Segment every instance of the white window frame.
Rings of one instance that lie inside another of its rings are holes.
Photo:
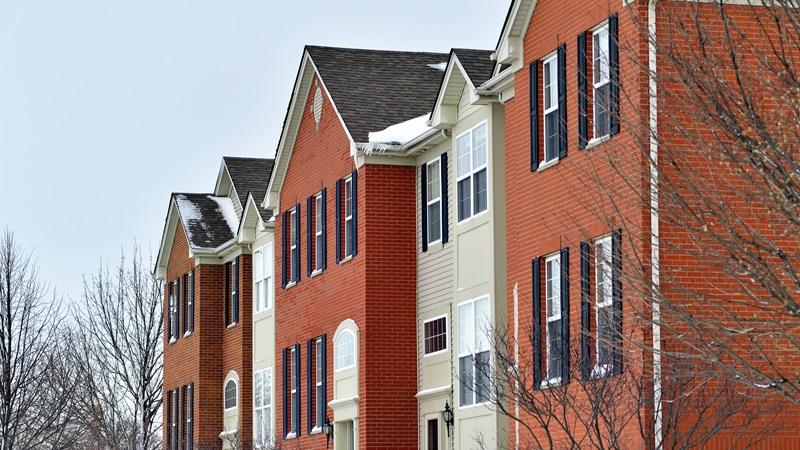
[[[611,372],[613,366],[612,363],[600,364],[600,355],[601,341],[599,321],[601,308],[611,308],[613,317],[613,262],[612,239],[611,234],[597,238],[594,243],[595,245],[595,317],[595,364],[592,372],[592,376],[597,377],[601,377]],[[603,254],[607,257],[606,261],[608,265],[606,274],[608,278],[601,281],[602,262],[599,249],[602,247]],[[603,294],[603,299],[600,298],[600,291],[599,287],[601,283],[604,285]]]
[[[293,429],[299,409],[295,407],[295,405],[300,406],[300,399],[298,393],[300,372],[299,367],[295,367],[297,347],[293,345],[290,349],[290,397],[289,399],[290,403],[289,432],[286,438],[293,438],[297,436],[298,430]]]
[[[297,222],[297,207],[292,207],[289,212],[289,227],[290,231],[289,254],[289,270],[290,276],[288,282],[291,285],[297,283],[293,280],[299,279],[299,273],[295,274],[295,267],[298,267],[298,273],[299,271],[299,264],[295,265],[295,253],[299,240],[299,229],[294,228]]]
[[[561,257],[560,252],[546,257],[545,262],[545,297],[546,327],[547,371],[546,369],[547,379],[542,381],[542,386],[557,385],[561,383],[561,374],[551,374],[550,360],[551,356],[550,340],[551,340],[549,323],[562,320],[561,302],[560,298],[561,290]],[[558,313],[550,315],[550,311],[556,311],[557,308]],[[549,290],[547,288],[548,284],[553,287]],[[551,305],[551,308],[547,308],[548,301]],[[553,266],[552,270],[549,268]]]
[[[189,383],[184,391],[184,396],[187,396],[192,399],[192,404],[185,397],[183,400],[186,405],[186,410],[183,412],[186,416],[186,430],[183,434],[183,438],[186,439],[186,450],[192,450],[194,447],[193,439],[194,435],[193,428],[193,423],[194,407],[193,403],[194,397],[194,393],[193,384]],[[191,435],[192,439],[187,439]],[[190,393],[192,395],[186,395]]]
[[[231,411],[237,409],[239,405],[239,384],[238,379],[234,376],[229,376],[225,381],[223,388],[223,407],[224,411]],[[227,387],[230,382],[233,382],[235,387],[235,402],[233,407],[227,407]]]
[[[424,416],[425,431],[424,432],[425,439],[424,442],[424,449],[429,450],[430,433],[429,424],[432,421],[436,420],[437,430],[437,447],[440,449],[446,449],[442,442],[442,435],[441,431],[443,419],[442,421],[439,414],[431,414]]]
[[[169,316],[168,318],[170,326],[169,333],[169,343],[174,343],[178,332],[177,329],[178,324],[176,319],[177,313],[176,308],[177,300],[176,295],[177,281],[171,281],[169,291]]]
[[[351,258],[353,255],[353,250],[356,243],[350,244],[352,231],[348,231],[348,222],[353,222],[353,217],[352,204],[353,200],[352,175],[351,175],[344,178],[344,200],[343,205],[345,210],[344,213],[344,259]],[[348,248],[349,244],[352,247]]]
[[[466,351],[462,352],[460,342],[458,346],[458,352],[456,372],[460,374],[460,358],[467,356],[472,356],[472,385],[471,390],[473,397],[472,403],[467,404],[463,404],[463,399],[459,398],[458,405],[458,409],[466,409],[489,404],[491,403],[490,398],[483,402],[477,402],[477,395],[476,382],[478,373],[477,354],[489,351],[489,361],[490,367],[493,363],[493,357],[490,344],[487,336],[485,341],[481,338],[480,343],[486,345],[486,348],[480,348],[474,343],[479,341],[478,336],[482,333],[485,335],[489,330],[479,330],[477,326],[484,322],[478,319],[476,307],[477,303],[486,299],[489,316],[484,319],[487,326],[491,327],[492,322],[491,313],[492,305],[490,295],[486,294],[457,304],[456,310],[456,314],[460,314],[461,308],[468,305],[472,308],[472,334],[473,348],[467,347]],[[461,331],[460,329],[457,339],[461,340]],[[458,388],[460,393],[460,379]],[[459,326],[461,326],[459,315]],[[489,381],[491,384],[491,375]]]
[[[448,352],[449,350],[449,340],[448,338],[450,330],[450,326],[448,316],[447,314],[443,314],[433,317],[432,317],[423,321],[422,333],[423,343],[423,354],[425,358]],[[431,322],[438,320],[443,318],[445,319],[445,347],[441,350],[430,353],[425,353],[425,344],[427,337],[425,334],[425,325]]]
[[[593,123],[593,136],[590,143],[602,140],[610,136],[610,111],[607,111],[609,127],[603,134],[599,134],[597,126],[597,90],[603,87],[610,83],[610,61],[608,52],[609,50],[609,25],[606,20],[592,31],[592,84],[593,88],[592,93],[592,99],[593,113],[592,117]],[[600,47],[595,43],[595,37],[605,35],[605,55],[599,55]],[[597,64],[604,56],[606,65],[601,65],[600,81],[595,79]],[[609,102],[607,106],[610,109],[610,92],[609,95]],[[604,66],[606,71],[601,70]]]
[[[458,226],[465,223],[488,212],[489,208],[490,194],[490,189],[491,183],[489,179],[490,175],[488,169],[490,137],[488,131],[488,121],[484,120],[457,136],[454,141],[456,161],[456,174],[458,175],[458,141],[463,137],[469,135],[469,150],[470,168],[466,173],[456,177],[456,217]],[[475,213],[475,202],[474,181],[475,175],[485,169],[486,171],[486,209]],[[485,154],[485,162],[481,165],[477,167],[474,166],[474,131],[481,127],[485,127],[486,131]],[[460,182],[469,177],[470,200],[469,203],[469,214],[463,219],[460,218],[458,211],[461,198],[460,191]]]
[[[553,164],[559,160],[559,151],[558,146],[554,152],[554,157],[548,158],[548,141],[547,117],[552,114],[559,115],[559,94],[558,71],[559,62],[558,57],[558,52],[554,52],[543,60],[542,65],[542,94],[544,110],[543,114],[544,148],[542,166]],[[550,84],[547,84],[548,72],[550,76]],[[547,108],[548,99],[552,104]],[[550,89],[550,96],[548,96],[548,86]]]
[[[272,374],[272,368],[266,368],[261,370],[254,372],[253,385],[253,433],[254,447],[259,448],[263,445],[269,446],[273,440],[272,420],[273,418],[273,402],[274,398],[272,390],[273,379]],[[263,437],[261,442],[259,442],[258,430],[255,427],[257,411],[262,413],[262,428]],[[259,375],[261,378],[261,391],[262,405],[258,406],[256,400],[256,388],[258,384],[256,381]],[[265,401],[265,393],[268,393],[269,398],[269,402]],[[268,420],[263,421],[265,411]],[[265,383],[268,379],[269,383]]]
[[[334,343],[334,359],[335,371],[336,373],[351,369],[356,367],[356,362],[357,354],[356,352],[357,342],[355,333],[349,329],[343,329],[335,336]],[[352,338],[352,363],[345,366],[339,366],[340,346],[340,340],[345,334],[349,334]]]
[[[314,226],[315,228],[314,239],[314,269],[311,275],[315,275],[323,270],[323,254],[324,238],[322,226],[323,203],[322,200],[322,193],[321,191],[314,195],[314,218],[315,222]]]
[[[273,300],[272,295],[273,289],[272,250],[272,243],[268,243],[263,246],[256,249],[253,253],[253,297],[255,300],[253,304],[255,314],[270,310],[273,306]],[[262,273],[258,274],[256,270],[256,265],[255,261],[258,257],[262,259],[261,265]],[[263,285],[264,293],[264,297],[262,300],[260,289]]]
[[[325,420],[325,405],[320,403],[320,399],[325,397],[320,395],[323,385],[322,355],[324,351],[324,344],[322,336],[315,339],[314,346],[315,377],[314,390],[315,423],[312,429],[312,433],[320,432]]]
[[[441,156],[425,164],[426,176],[426,191],[427,195],[425,208],[428,219],[426,234],[429,240],[427,244],[431,245],[439,243],[442,241],[443,229],[443,214],[446,214],[442,209],[442,198],[444,188],[441,177]],[[438,202],[439,218],[439,234],[437,239],[431,241],[431,232],[430,207],[436,205]],[[436,170],[432,172],[435,173],[439,184],[439,189],[436,196],[431,201],[431,191],[430,187],[431,181],[431,174],[430,167],[435,164],[436,166]]]

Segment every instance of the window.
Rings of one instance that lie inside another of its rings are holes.
[[[458,326],[459,374],[459,388],[460,406],[466,406],[483,403],[489,401],[489,386],[490,376],[489,372],[490,352],[489,344],[490,320],[489,297],[482,297],[458,305]]]
[[[224,394],[224,409],[229,410],[237,407],[238,401],[237,394],[238,387],[236,382],[234,379],[230,379],[225,383]]]
[[[347,177],[344,182],[344,197],[345,219],[345,258],[353,256],[354,241],[353,238],[354,229],[353,228],[354,224],[353,215],[354,211],[353,204],[353,181],[352,177]]]
[[[229,265],[229,290],[227,324],[229,326],[236,324],[239,320],[239,260],[238,255]]]
[[[544,164],[557,160],[559,156],[559,110],[558,53],[546,58],[543,63],[543,88],[544,112]]]
[[[355,366],[355,336],[353,332],[349,330],[342,330],[335,339],[334,353],[335,351],[335,370],[339,371],[351,368]]]
[[[171,392],[172,396],[171,404],[172,408],[171,432],[172,438],[172,448],[176,450],[179,448],[179,423],[180,419],[179,415],[180,411],[179,392],[181,392],[177,388]]]
[[[188,333],[192,333],[194,330],[194,309],[195,297],[194,270],[192,270],[188,275],[187,287],[185,289],[188,294],[188,306],[186,309],[188,317],[188,323],[185,327]]]
[[[322,192],[315,195],[314,203],[315,229],[314,248],[315,246],[315,260],[314,271],[321,271],[323,268],[324,256],[324,252],[323,252],[325,244],[324,240],[323,217],[324,209]]]
[[[314,428],[321,429],[325,422],[326,402],[326,396],[324,379],[325,375],[325,346],[323,337],[320,337],[315,340],[315,385],[315,419]]]
[[[458,217],[459,222],[463,221],[486,210],[488,205],[487,178],[487,124],[484,122],[461,135],[456,139],[457,157],[457,185]]]
[[[556,254],[546,258],[545,263],[545,279],[546,317],[547,325],[546,332],[547,354],[547,379],[543,384],[559,384],[562,371],[561,366],[562,362],[561,309],[561,279],[560,254]]]
[[[439,419],[428,419],[427,422],[427,443],[426,450],[439,450]]]
[[[273,300],[272,251],[272,245],[269,244],[256,250],[253,255],[254,304],[254,309],[256,313],[262,312],[271,308]]]
[[[168,324],[168,335],[170,340],[174,340],[176,336],[177,331],[176,316],[176,291],[177,283],[172,281],[169,285],[169,299]]]
[[[298,425],[300,420],[299,413],[299,378],[300,374],[299,359],[299,351],[296,345],[290,349],[290,362],[291,366],[290,377],[290,388],[291,410],[291,427],[290,434],[296,436],[299,429]]]
[[[593,83],[593,109],[594,139],[598,139],[610,134],[610,86],[609,39],[609,27],[607,23],[594,30],[592,37],[592,61]]]
[[[257,448],[268,448],[272,440],[272,369],[268,368],[254,373],[254,446]]]
[[[193,384],[190,384],[185,387],[184,396],[184,401],[187,405],[186,418],[186,427],[185,434],[186,450],[193,450],[193,446],[194,442],[193,437],[193,422],[194,424],[193,415],[194,407]]]
[[[425,356],[436,354],[447,350],[447,315],[426,320],[423,324],[424,338],[424,352]]]
[[[608,372],[613,363],[614,343],[614,318],[612,276],[612,241],[610,235],[595,240],[595,279],[596,287],[595,291],[596,321],[596,364],[594,370],[594,375],[603,375]]]
[[[291,272],[290,282],[296,282],[299,278],[299,232],[297,210],[298,209],[294,208],[289,213],[290,244],[289,259],[290,265],[289,265]]]
[[[442,237],[442,222],[441,218],[442,214],[441,201],[442,196],[441,171],[440,159],[431,162],[426,165],[426,189],[427,227],[427,231],[428,243],[431,244],[440,241]]]

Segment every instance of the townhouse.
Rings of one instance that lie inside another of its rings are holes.
[[[260,437],[272,429],[272,412],[254,408],[273,394],[267,391],[274,358],[271,345],[272,322],[263,311],[270,308],[272,300],[270,244],[272,240],[271,213],[258,206],[264,197],[266,180],[272,168],[272,159],[235,158],[225,157],[222,162],[213,193],[171,195],[164,231],[154,274],[164,282],[164,376],[163,441],[165,449],[236,448],[247,447],[252,443],[254,414]],[[263,392],[253,392],[253,364],[258,368],[255,386]],[[254,353],[254,337],[262,337],[264,344],[257,343]],[[264,244],[253,252],[254,244]]]

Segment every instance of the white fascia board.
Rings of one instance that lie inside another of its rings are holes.
[[[522,66],[524,54],[524,36],[528,28],[538,0],[515,0],[512,9],[502,30],[500,39],[495,52],[495,57],[498,62],[495,75],[499,73],[501,64],[510,64],[515,72]]]
[[[166,274],[168,262],[171,255],[171,251],[174,239],[175,231],[179,223],[183,226],[179,216],[179,211],[173,195],[171,196],[170,203],[160,244],[154,272],[156,279],[163,280],[166,278]]]

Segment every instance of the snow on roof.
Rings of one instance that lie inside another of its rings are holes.
[[[235,210],[233,203],[229,197],[224,197],[208,196],[218,204],[218,213],[219,211],[234,234],[238,230],[239,220],[238,215]]]
[[[442,63],[432,64],[427,64],[427,67],[438,70],[443,72],[446,70],[448,63],[446,62],[440,62]]]
[[[227,242],[234,237],[238,229],[239,219],[230,197],[219,197],[209,194],[175,194],[175,199],[187,238],[193,248],[215,248]]]
[[[402,145],[430,130],[432,128],[427,125],[429,114],[425,114],[416,118],[390,126],[382,131],[369,133],[369,144],[391,144]]]

